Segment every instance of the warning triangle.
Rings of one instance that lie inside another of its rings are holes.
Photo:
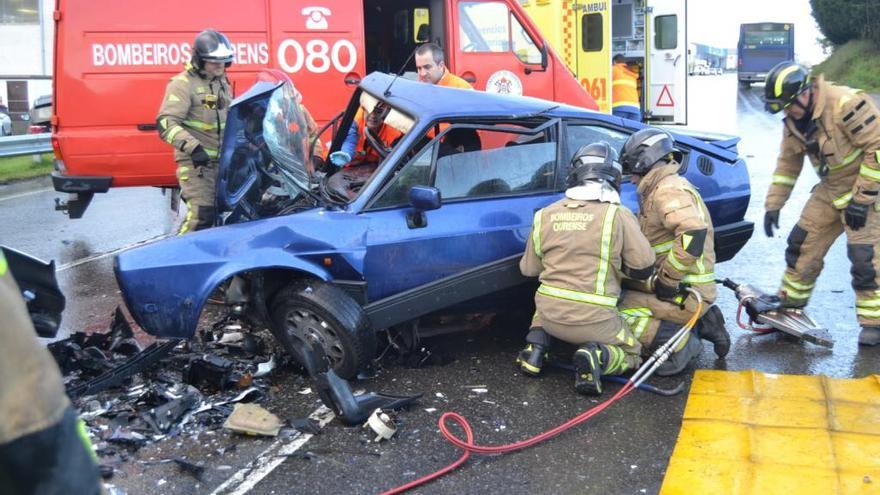
[[[659,96],[655,106],[658,107],[674,107],[675,104],[672,98],[668,85],[664,85]]]

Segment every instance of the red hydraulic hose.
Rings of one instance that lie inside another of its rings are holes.
[[[633,390],[633,384],[630,380],[615,395],[594,407],[558,426],[528,439],[509,444],[496,446],[481,446],[474,443],[472,428],[464,417],[455,412],[446,412],[440,418],[438,424],[442,434],[449,442],[464,451],[461,457],[451,464],[435,472],[413,481],[385,492],[381,495],[389,495],[402,493],[415,487],[433,480],[455,469],[468,460],[471,453],[486,454],[503,454],[526,448],[553,437],[591,418]],[[466,440],[463,440],[451,433],[447,425],[448,419],[456,423],[465,431]]]
[[[640,383],[654,372],[652,367],[646,374],[636,379],[641,373],[641,369],[612,397],[558,426],[525,440],[509,444],[494,446],[482,446],[474,443],[473,430],[465,418],[456,412],[447,412],[441,415],[438,423],[441,433],[450,443],[463,450],[461,457],[452,463],[439,470],[408,483],[382,493],[382,495],[390,495],[399,494],[440,477],[456,469],[469,459],[471,453],[484,454],[503,454],[523,449],[549,439],[567,430],[584,422],[602,411],[632,391],[636,381]],[[697,297],[697,309],[690,319],[680,331],[690,331],[694,326],[701,313],[702,305],[702,299],[699,294],[693,290],[688,290]],[[462,440],[451,433],[447,425],[448,419],[456,423],[465,431],[466,440]],[[671,345],[671,341],[665,345]]]

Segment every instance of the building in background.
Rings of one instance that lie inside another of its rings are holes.
[[[1,0],[0,5],[0,64],[0,96],[9,109],[14,134],[26,133],[29,125],[29,111],[37,97],[51,94],[52,87],[54,23],[53,18],[54,0]]]

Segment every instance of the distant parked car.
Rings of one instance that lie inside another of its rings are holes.
[[[0,112],[0,136],[7,136],[12,134],[12,129],[11,120],[8,114]]]
[[[41,96],[35,99],[34,104],[29,113],[30,117],[30,125],[28,131],[31,134],[47,133],[51,131],[52,101],[52,94]]]

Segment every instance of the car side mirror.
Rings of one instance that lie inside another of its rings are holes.
[[[423,212],[427,211],[440,209],[442,203],[440,191],[436,187],[422,186],[412,186],[409,193],[410,204],[414,209],[407,214],[407,224],[410,229],[423,228],[427,226],[427,219]]]
[[[540,46],[541,60],[540,64],[542,69],[533,69],[529,67],[525,67],[524,71],[526,75],[530,74],[533,72],[546,72],[549,64],[549,57],[546,42]]]

